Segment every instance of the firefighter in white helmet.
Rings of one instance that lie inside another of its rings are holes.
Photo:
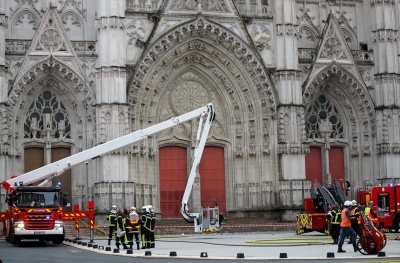
[[[351,210],[352,202],[348,200],[344,202],[344,208],[341,213],[341,222],[340,224],[341,228],[340,237],[338,245],[338,252],[340,253],[347,252],[341,248],[344,242],[345,237],[350,234],[350,239],[353,245],[354,251],[355,252],[359,251],[358,250],[356,244],[356,238],[357,234],[351,226],[351,220],[353,220],[356,218],[353,216],[351,216]]]
[[[135,241],[137,246],[137,249],[140,250],[140,242],[139,235],[140,233],[139,216],[136,211],[136,207],[131,207],[130,210],[129,217],[129,221],[127,221],[127,236],[129,247],[131,250],[133,246],[133,237],[135,237]]]

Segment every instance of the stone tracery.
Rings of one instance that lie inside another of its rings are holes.
[[[174,29],[165,35],[151,47],[137,69],[129,89],[128,100],[131,105],[151,105],[148,103],[139,103],[138,98],[144,82],[150,83],[156,80],[152,77],[144,81],[144,75],[152,75],[149,70],[153,70],[158,75],[164,66],[174,61],[169,73],[165,72],[160,79],[161,83],[168,79],[180,63],[187,63],[189,57],[194,58],[193,55],[186,56],[184,60],[175,61],[175,56],[179,56],[188,51],[192,52],[196,50],[207,53],[222,64],[220,66],[212,65],[216,62],[206,59],[202,59],[199,56],[195,59],[214,74],[225,87],[230,95],[232,90],[225,76],[226,72],[220,72],[220,69],[229,70],[232,75],[240,79],[240,71],[231,67],[234,63],[232,58],[228,58],[206,42],[193,40],[184,45],[171,51],[169,49],[176,41],[183,42],[192,35],[199,34],[213,41],[221,42],[225,48],[235,56],[235,58],[240,60],[249,72],[249,76],[251,76],[257,91],[259,93],[258,98],[267,98],[267,101],[262,101],[261,106],[263,114],[270,114],[274,116],[276,104],[275,93],[270,84],[266,73],[263,69],[258,61],[257,56],[240,41],[234,34],[227,31],[222,27],[199,17],[199,18],[178,27]],[[161,61],[159,57],[167,55],[158,66],[154,65],[156,60]],[[251,110],[254,106],[249,104],[247,109]],[[142,99],[146,96],[140,96]],[[131,116],[135,119],[137,117]],[[158,86],[153,84],[152,86]]]

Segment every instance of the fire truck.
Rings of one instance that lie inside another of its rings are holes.
[[[339,204],[341,207],[347,199],[347,195],[346,191],[350,187],[350,183],[347,181],[345,186],[341,186],[335,178],[333,185],[329,187],[321,186],[317,181],[316,183],[317,187],[311,187],[311,197],[304,199],[304,213],[298,214],[296,216],[296,233],[299,234],[315,231],[327,234],[329,233],[329,226],[328,221],[326,217],[327,212],[333,204]]]
[[[371,218],[375,226],[382,230],[387,231],[393,230],[398,233],[400,226],[400,185],[393,185],[391,184],[386,186],[371,186],[366,189],[362,189],[358,190],[359,205],[366,206],[371,200],[374,204],[373,209],[377,216],[377,218]]]
[[[18,244],[24,239],[38,239],[42,241],[51,241],[56,244],[62,243],[64,239],[63,215],[62,206],[66,204],[66,194],[61,192],[59,186],[46,186],[51,183],[53,178],[59,175],[75,166],[82,164],[88,161],[146,139],[150,136],[196,118],[199,118],[196,142],[194,154],[194,160],[189,179],[187,190],[189,194],[203,151],[210,128],[215,116],[213,105],[211,103],[205,106],[179,116],[141,130],[136,131],[60,160],[29,172],[2,182],[2,184],[7,191],[6,200],[8,207],[7,211],[0,214],[0,222],[3,221],[3,232],[6,237],[6,240],[14,244]],[[182,212],[186,218],[197,218],[196,223],[200,222],[202,212],[198,213],[189,213],[187,205],[188,195],[185,195],[184,205]],[[40,182],[37,186],[31,185]],[[196,226],[195,229],[202,229]]]

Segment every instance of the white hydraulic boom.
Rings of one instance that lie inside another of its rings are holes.
[[[25,186],[39,181],[44,180],[40,185],[41,185],[75,166],[83,163],[87,161],[109,153],[145,139],[152,135],[162,131],[168,129],[195,118],[200,118],[199,124],[203,122],[203,118],[207,117],[206,124],[202,133],[205,137],[203,142],[201,138],[199,145],[196,146],[194,166],[197,168],[211,124],[215,116],[213,105],[210,102],[210,104],[179,116],[149,127],[141,130],[136,131],[112,140],[89,149],[73,155],[13,178],[2,182],[3,185],[7,190],[11,187],[22,182]],[[198,149],[201,144],[202,148],[200,153]],[[201,124],[198,128],[201,129]],[[202,131],[199,130],[198,133]]]
[[[181,213],[185,220],[189,222],[193,219],[195,226],[195,232],[202,232],[205,228],[209,229],[214,227],[219,229],[219,222],[214,220],[214,224],[211,222],[219,216],[218,208],[211,208],[202,209],[202,212],[194,213],[189,213],[188,203],[189,197],[191,193],[196,174],[203,152],[212,122],[215,116],[209,115],[205,122],[203,126],[203,119],[199,119],[198,128],[196,140],[196,144],[194,152],[194,158],[192,167],[189,175],[187,185],[183,197],[181,201]],[[205,212],[207,214],[205,218],[203,214]],[[210,218],[210,210],[212,214]],[[213,224],[215,226],[210,226]],[[217,214],[214,212],[217,211]]]

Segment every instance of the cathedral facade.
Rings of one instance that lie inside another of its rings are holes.
[[[137,130],[142,129],[213,102],[216,114],[192,190],[189,207],[195,211],[203,207],[218,205],[222,213],[230,217],[260,216],[280,221],[294,221],[294,214],[303,209],[303,199],[310,196],[310,190],[315,181],[328,186],[335,180],[349,189],[349,197],[356,200],[357,190],[372,185],[400,182],[400,84],[398,50],[399,2],[394,0],[189,0],[6,0],[0,2],[0,181],[29,171]],[[152,205],[162,218],[176,218],[180,216],[180,204],[193,158],[197,124],[195,120],[157,134],[123,149],[81,164],[52,179],[52,183],[61,182],[63,191],[69,192],[69,202],[85,209],[89,200],[94,200],[97,215],[107,213],[112,205],[123,207]],[[1,200],[5,199],[5,190],[0,189]]]

